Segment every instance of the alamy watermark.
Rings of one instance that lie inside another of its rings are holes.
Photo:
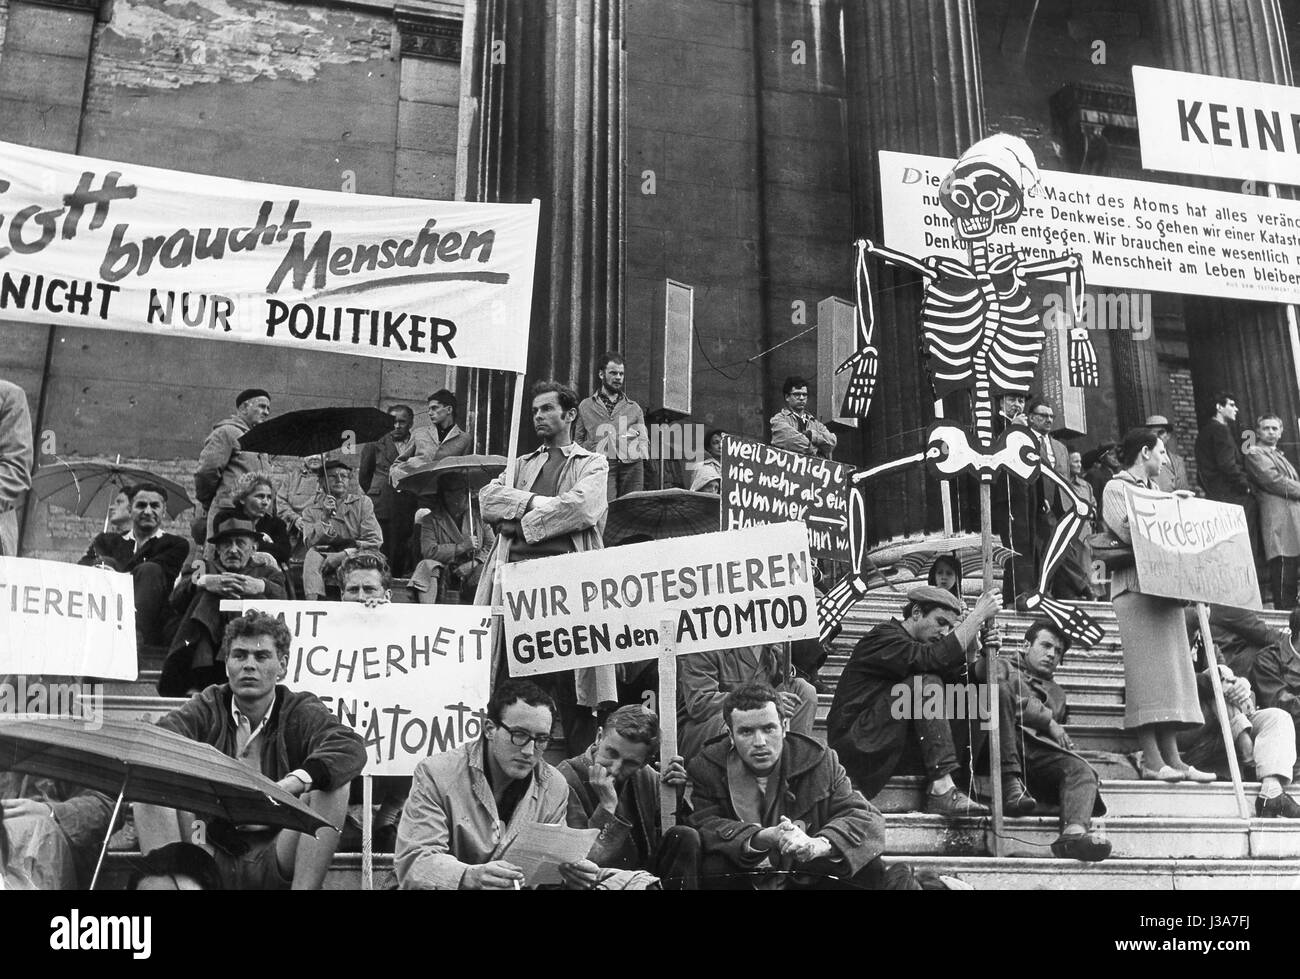
[[[913,675],[909,681],[896,683],[890,690],[891,700],[890,707],[891,717],[896,720],[976,720],[984,730],[991,730],[992,693],[991,685],[984,683],[938,683],[925,680],[921,675]]]
[[[1082,314],[1076,319],[1068,297],[1062,293],[1050,292],[1046,296],[1043,323],[1046,329],[1070,330],[1078,326],[1090,331],[1129,331],[1135,340],[1144,341],[1154,335],[1151,294],[1147,292],[1089,292],[1084,293],[1081,300]]]
[[[707,430],[704,425],[670,423],[645,426],[647,432],[643,444],[639,433],[634,433],[626,417],[620,417],[614,422],[601,423],[592,433],[597,440],[593,450],[602,454],[612,449],[626,462],[641,459],[679,459],[697,462],[705,458],[707,448],[705,441]]]
[[[62,717],[80,721],[87,730],[98,730],[103,726],[104,708],[103,683],[51,682],[19,675],[0,678],[0,716],[37,718],[42,717]]]

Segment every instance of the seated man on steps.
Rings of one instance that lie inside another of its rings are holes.
[[[835,752],[812,738],[786,732],[777,692],[761,684],[748,684],[728,693],[722,709],[727,733],[711,741],[689,765],[694,811],[688,821],[699,833],[702,847],[701,882],[706,889],[779,889],[783,888],[888,889],[900,874],[887,875],[881,856],[885,843],[885,818],[853,787]]]
[[[812,737],[817,704],[817,691],[811,683],[794,675],[784,644],[773,643],[705,652],[679,657],[677,661],[679,700],[678,709],[679,751],[688,763],[707,742],[725,733],[722,706],[729,692],[749,683],[769,684],[777,693],[790,731]]]
[[[626,705],[609,714],[597,742],[583,754],[561,762],[557,769],[569,785],[567,821],[571,828],[602,830],[590,858],[602,868],[645,871],[661,879],[665,889],[695,889],[699,854],[699,833],[681,824],[663,830],[660,824],[660,776],[650,761],[658,754],[660,731],[658,716],[642,705]],[[679,802],[687,780],[681,757],[674,757],[662,777],[663,783],[677,787]]]
[[[416,768],[411,792],[398,825],[394,866],[400,890],[517,890],[526,878],[521,868],[510,862],[508,849],[527,823],[564,824],[569,797],[568,783],[542,756],[550,741],[556,712],[554,699],[529,680],[513,678],[502,681],[490,696],[482,736],[455,749],[425,758]],[[585,860],[559,868],[570,884],[585,888],[592,886],[600,872],[593,862]]]
[[[923,811],[949,817],[988,816],[989,810],[963,793],[953,782],[951,775],[960,768],[954,735],[958,719],[932,715],[924,706],[933,703],[946,710],[946,689],[957,683],[966,692],[966,650],[979,636],[983,624],[992,622],[1002,602],[998,590],[988,590],[963,619],[961,601],[946,589],[926,585],[909,590],[902,617],[877,626],[859,641],[840,679],[827,721],[827,739],[864,795],[871,798],[879,793],[904,760],[914,764],[917,753],[930,785]],[[1017,776],[1006,769],[1017,757],[1007,743],[1013,728],[1008,719],[998,727],[1003,740],[1004,792],[1008,812],[1029,811],[1035,805]],[[978,758],[982,730],[977,718],[968,718],[960,734],[969,726],[972,748]]]
[[[1001,697],[1007,700],[1019,722],[1014,744],[1028,789],[1045,802],[1059,802],[1061,810],[1061,834],[1052,845],[1052,854],[1058,857],[1097,863],[1110,855],[1111,845],[1091,832],[1091,818],[1106,813],[1099,794],[1100,779],[1089,763],[1077,754],[1064,726],[1069,715],[1064,692],[1053,678],[1070,645],[1068,637],[1048,621],[1033,622],[1025,634],[1025,646],[1014,658],[1000,657],[998,664]]]
[[[287,672],[291,635],[284,623],[265,613],[248,612],[226,626],[222,649],[229,683],[210,686],[159,721],[159,726],[215,748],[297,796],[331,825],[312,835],[262,826],[234,826],[222,820],[208,820],[205,828],[206,846],[217,860],[225,889],[321,889],[333,858],[346,812],[349,784],[363,769],[367,755],[361,737],[341,722],[314,694],[290,690],[281,683]],[[192,815],[156,805],[135,804],[135,818],[142,854],[164,845],[194,839]]]
[[[1260,780],[1261,788],[1255,803],[1256,815],[1261,818],[1300,818],[1300,806],[1284,791],[1296,773],[1297,748],[1295,723],[1286,711],[1277,707],[1257,708],[1255,692],[1246,677],[1237,675],[1229,665],[1227,650],[1234,648],[1230,644],[1219,647],[1220,625],[1214,618],[1214,606],[1211,615],[1211,632],[1216,642],[1215,651],[1234,748],[1244,780]],[[1208,771],[1221,781],[1230,781],[1231,771],[1219,721],[1203,643],[1199,641],[1199,622],[1190,615],[1188,623],[1198,653],[1197,692],[1205,722],[1199,729],[1179,733],[1179,749],[1190,765]],[[1263,649],[1239,652],[1229,662],[1245,669],[1263,656],[1276,657],[1279,647],[1270,644]],[[1256,613],[1246,612],[1260,622],[1251,630],[1257,634],[1264,621]],[[1249,627],[1251,620],[1243,617],[1240,622]]]
[[[190,544],[182,537],[161,531],[168,495],[164,487],[146,481],[123,491],[128,494],[130,508],[129,527],[123,531],[111,530],[97,535],[79,564],[105,568],[131,574],[133,581],[137,645],[161,645],[165,642],[162,633],[167,611],[167,599],[186,559]]]

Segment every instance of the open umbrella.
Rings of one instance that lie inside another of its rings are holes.
[[[351,445],[359,446],[378,439],[393,430],[393,417],[374,407],[324,407],[289,412],[267,420],[253,427],[238,440],[243,451],[303,457],[339,450],[345,444],[345,436]]]
[[[173,519],[193,505],[187,490],[177,483],[147,470],[124,465],[119,462],[59,462],[39,467],[33,475],[31,493],[36,499],[68,509],[81,518],[94,509],[103,509],[106,514],[114,498],[124,486],[151,481],[167,490],[166,510]]]
[[[888,542],[870,553],[873,562],[880,567],[891,566],[908,572],[916,578],[928,571],[935,558],[942,554],[953,555],[961,561],[963,579],[978,576],[982,571],[981,537],[977,534],[960,534],[951,536],[922,537],[900,541]],[[1004,566],[1007,559],[1015,554],[1013,550],[1000,544],[993,544],[993,559],[995,564]]]
[[[673,488],[669,489],[632,492],[613,501],[609,505],[604,537],[605,545],[614,546],[629,536],[648,535],[655,540],[717,532],[719,528],[719,509],[720,499],[718,495]]]
[[[314,833],[330,823],[265,777],[208,745],[141,721],[103,721],[101,729],[89,730],[83,719],[41,718],[37,719],[0,719],[0,769],[47,776],[118,796],[108,834],[116,822],[123,800],[139,801],[229,820],[233,823],[277,826],[301,832]],[[93,890],[108,843],[107,835],[90,885]]]
[[[453,485],[457,490],[464,489],[478,490],[504,471],[507,461],[505,457],[497,455],[466,455],[448,457],[412,470],[398,482],[397,487],[401,491],[423,496],[435,493],[441,480],[454,475]]]

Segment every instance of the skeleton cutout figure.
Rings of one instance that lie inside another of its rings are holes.
[[[989,238],[1022,215],[1025,192],[1039,183],[1038,167],[1028,146],[1018,138],[998,134],[973,145],[939,186],[940,201],[968,249],[968,264],[937,255],[920,259],[864,241],[857,242],[856,270],[858,351],[838,368],[852,370],[843,414],[866,418],[874,391],[880,353],[873,343],[874,314],[866,268],[866,256],[875,254],[887,263],[912,270],[923,278],[921,336],[936,399],[962,390],[971,392],[974,441],[960,427],[937,420],[929,435],[925,452],[856,474],[851,492],[850,531],[853,571],[819,603],[823,640],[837,632],[845,613],[867,588],[861,565],[866,543],[864,483],[885,472],[926,461],[941,480],[969,473],[990,484],[1001,470],[1021,480],[1050,478],[1060,489],[1068,507],[1048,547],[1035,590],[1025,597],[1028,611],[1041,611],[1083,645],[1099,641],[1102,632],[1084,612],[1047,597],[1045,587],[1091,508],[1039,457],[1037,440],[1024,426],[1012,426],[994,437],[995,399],[1005,394],[1028,394],[1044,345],[1044,329],[1028,288],[1028,280],[1064,276],[1075,316],[1081,315],[1084,284],[1082,259],[1076,253],[1027,262],[1014,248],[990,259]],[[1094,386],[1099,382],[1096,356],[1086,330],[1075,326],[1069,336],[1070,381],[1074,386]]]

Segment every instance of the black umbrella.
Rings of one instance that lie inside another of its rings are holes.
[[[673,489],[640,491],[627,494],[610,503],[603,536],[606,546],[615,546],[626,537],[646,535],[656,540],[716,532],[719,528],[719,495]]]
[[[393,416],[374,407],[327,407],[288,412],[256,425],[238,440],[243,451],[303,457],[335,451],[347,444],[358,446],[378,439],[393,430]]]
[[[104,721],[98,730],[90,730],[81,719],[47,718],[21,720],[0,718],[0,769],[47,776],[118,796],[108,835],[125,800],[134,800],[226,819],[235,824],[256,823],[312,833],[330,823],[266,777],[208,745],[141,721]],[[107,845],[107,837],[94,873],[97,880]]]

